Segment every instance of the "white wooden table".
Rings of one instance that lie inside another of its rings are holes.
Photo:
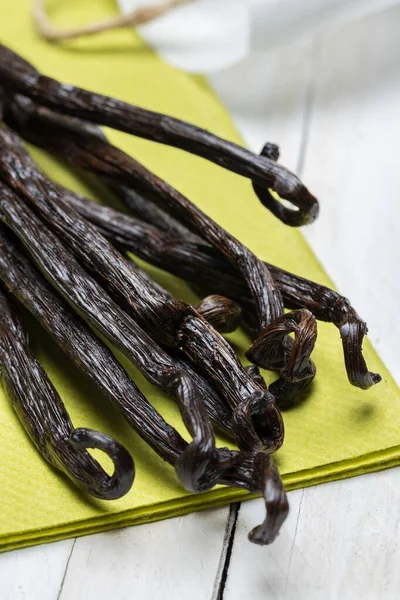
[[[266,139],[280,143],[283,163],[298,172],[321,201],[322,209],[318,222],[303,232],[339,289],[348,296],[369,324],[371,340],[398,381],[400,372],[396,343],[400,336],[400,319],[393,319],[399,297],[399,258],[400,177],[399,156],[400,118],[400,9],[394,10],[264,55],[252,55],[244,64],[213,78],[213,84],[227,104],[248,144],[257,151]],[[345,600],[400,599],[400,468],[289,493],[291,512],[278,540],[271,547],[261,548],[247,542],[247,532],[259,521],[263,508],[259,500],[169,520],[8,553],[0,556],[0,600],[95,600],[210,599]]]

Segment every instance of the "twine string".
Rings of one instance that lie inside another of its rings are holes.
[[[136,26],[145,24],[157,18],[180,5],[187,3],[192,0],[167,0],[157,5],[145,7],[138,7],[127,14],[97,22],[93,22],[80,27],[65,29],[59,29],[55,27],[47,15],[44,6],[44,0],[33,0],[32,8],[34,21],[37,31],[46,39],[54,42],[81,37],[128,26]]]

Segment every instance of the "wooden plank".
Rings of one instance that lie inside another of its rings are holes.
[[[74,540],[65,540],[63,541],[6,553],[0,556],[0,600],[29,600],[33,599],[48,600],[57,600],[64,576],[73,547]]]
[[[278,538],[271,546],[261,547],[251,543],[247,538],[248,532],[262,520],[265,512],[265,507],[262,500],[254,500],[242,503],[238,518],[230,565],[223,595],[224,600],[256,600],[264,598],[281,600],[284,596],[286,581],[286,575],[290,565],[292,548],[295,539],[299,514],[302,504],[303,490],[297,490],[289,493],[290,512]]]
[[[399,280],[392,274],[397,272],[397,198],[400,181],[396,143],[400,127],[399,111],[400,73],[400,46],[398,42],[399,8],[333,32],[317,42],[318,68],[313,81],[308,123],[304,136],[305,162],[302,177],[321,200],[321,216],[317,223],[303,232],[328,272],[369,323],[372,341],[398,380],[400,373],[396,359],[396,343],[400,332],[399,323],[393,320],[399,295]],[[397,504],[400,469],[320,486],[289,494],[292,510],[281,536],[271,548],[247,549],[246,541],[247,532],[254,521],[252,503],[241,505],[231,561],[224,595],[225,600],[270,598],[303,600],[335,599],[348,600],[398,597],[400,586],[398,566],[400,558],[398,535],[400,525]]]
[[[342,29],[318,40],[319,63],[316,75],[312,115],[303,178],[321,200],[321,214],[316,223],[304,230],[304,234],[337,286],[351,301],[368,324],[373,344],[395,377],[400,383],[400,365],[398,360],[397,341],[400,335],[400,320],[392,317],[396,314],[400,294],[398,226],[400,177],[398,162],[398,141],[400,133],[400,46],[399,42],[400,6]]]
[[[157,600],[168,599],[181,600],[189,598],[203,600],[211,597],[220,558],[228,512],[228,508],[201,512],[152,524],[148,524],[85,537],[77,539],[66,575],[60,600],[85,600],[92,597],[98,600],[114,598],[121,600]]]
[[[249,546],[245,539],[249,526],[256,521],[256,513],[262,508],[259,500],[243,504],[238,521],[230,568],[224,594],[224,600],[236,600],[269,598],[283,600],[351,600],[383,598],[387,599],[398,598],[400,587],[400,573],[398,566],[400,560],[398,494],[400,483],[400,468],[368,476],[362,476],[350,480],[332,483],[290,493],[291,512],[279,538],[272,546],[263,548]]]
[[[397,509],[400,480],[400,468],[369,476],[363,476],[347,482],[337,482],[305,491],[294,546],[287,578],[287,598],[320,598],[323,592],[323,598],[349,600],[398,597],[400,588],[400,573],[398,567],[400,559],[399,533],[400,527],[399,513]]]
[[[222,600],[230,565],[231,556],[234,540],[236,530],[236,526],[240,508],[242,503],[232,503],[230,507],[229,515],[225,532],[224,540],[218,568],[216,575],[213,592],[211,600]]]

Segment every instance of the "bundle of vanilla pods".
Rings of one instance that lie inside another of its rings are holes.
[[[40,74],[33,66],[5,46],[0,46],[0,331],[0,367],[4,385],[21,422],[42,455],[54,467],[64,472],[84,492],[110,501],[127,493],[134,481],[134,462],[124,447],[108,435],[85,428],[74,428],[62,401],[31,350],[15,299],[29,310],[70,358],[117,406],[127,421],[163,459],[173,466],[182,485],[189,491],[202,492],[218,484],[243,488],[264,495],[267,517],[248,535],[255,544],[270,544],[276,537],[289,509],[281,478],[271,456],[283,444],[284,428],[280,410],[304,399],[317,370],[311,358],[317,334],[316,319],[332,322],[340,331],[349,383],[365,390],[380,381],[380,375],[369,372],[362,354],[362,340],[368,329],[347,300],[332,290],[263,262],[179,192],[108,141],[99,126],[103,125],[196,154],[251,180],[256,196],[278,219],[294,227],[312,222],[318,216],[318,202],[296,176],[277,163],[280,154],[274,144],[266,144],[260,156],[188,123],[59,82]],[[96,203],[51,181],[34,162],[22,143],[24,139],[99,177],[128,208],[130,215]],[[191,437],[190,444],[153,408],[102,340],[100,335],[127,356],[149,382],[176,398],[185,425]],[[188,281],[204,298],[196,307],[174,298],[134,263],[126,251]],[[244,368],[223,335],[242,324],[251,331],[254,340],[246,355],[253,365]],[[112,458],[115,469],[110,477],[86,449],[99,448]],[[214,426],[234,439],[239,450],[216,447]],[[258,367],[276,372],[278,378],[267,388]],[[288,209],[270,191],[293,204]]]

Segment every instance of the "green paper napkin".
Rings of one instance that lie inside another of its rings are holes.
[[[86,426],[112,434],[130,450],[136,462],[137,474],[133,489],[124,499],[109,503],[82,497],[66,478],[50,468],[31,445],[4,394],[0,393],[0,428],[1,450],[0,485],[0,551],[182,514],[250,496],[243,491],[221,487],[201,495],[188,494],[177,483],[173,469],[156,456],[125,423],[107,401],[68,361],[48,337],[34,322],[30,321],[34,349],[65,402],[76,427]],[[383,382],[366,393],[350,386],[346,377],[339,334],[334,326],[321,323],[314,358],[318,371],[311,396],[302,406],[285,414],[286,438],[283,449],[275,456],[288,490],[400,464],[400,408],[398,388],[370,345],[365,343],[365,355],[371,369],[382,373]],[[31,21],[29,0],[11,3],[1,0],[0,40],[31,60],[44,73],[71,83],[186,119],[234,141],[240,141],[224,109],[206,86],[166,65],[142,44],[132,31],[111,32],[60,46],[47,44],[35,35]],[[109,135],[113,142],[139,159],[194,201],[206,212],[264,259],[324,284],[331,283],[299,232],[282,225],[263,208],[254,196],[249,182],[210,163],[180,151],[111,131]],[[116,10],[112,1],[101,3],[87,0],[57,5],[58,17],[64,26],[97,19]],[[149,385],[125,360],[121,359],[147,397],[168,420],[186,435],[174,402]],[[76,176],[46,154],[34,149],[34,157],[51,177],[81,192],[91,194]],[[149,267],[150,272],[181,298],[194,301],[186,286],[175,278]],[[249,346],[249,339],[240,331],[228,337],[241,354]]]

